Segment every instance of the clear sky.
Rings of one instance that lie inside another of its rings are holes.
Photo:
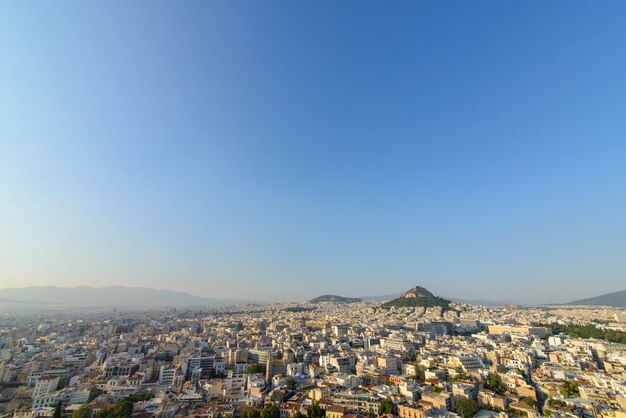
[[[621,1],[299,1],[14,1],[0,4],[0,287],[121,284],[187,291],[200,295],[282,301],[301,300],[324,293],[357,296],[396,293],[418,284],[442,296],[532,303],[560,302],[626,288],[626,4]]]

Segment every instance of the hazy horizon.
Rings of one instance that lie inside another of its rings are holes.
[[[352,297],[398,293],[418,284],[441,296],[532,304],[569,301],[625,289],[626,279],[626,67],[624,6],[617,2],[373,2],[95,2],[62,1],[45,3],[9,2],[0,6],[0,217],[0,287],[120,285],[182,291],[202,296],[273,301],[304,300],[326,293]]]
[[[74,286],[57,286],[53,284],[42,285],[5,287],[0,288],[1,290],[54,287],[55,288],[74,288],[86,287],[100,289],[98,288],[118,287],[136,289],[146,289],[158,291],[186,293],[195,296],[219,299],[220,300],[245,300],[253,302],[272,303],[282,303],[307,301],[315,297],[323,295],[336,294],[336,293],[320,291],[318,294],[312,294],[305,297],[297,298],[281,298],[269,300],[265,300],[257,298],[242,298],[236,294],[219,297],[212,294],[206,294],[172,288],[155,288],[147,286],[126,286],[122,284],[112,285],[87,285],[83,284]],[[578,298],[563,300],[554,299],[543,303],[535,303],[524,301],[513,296],[505,299],[469,298],[460,295],[432,292],[437,296],[470,302],[507,302],[530,306],[554,303],[559,304],[615,292],[626,290],[626,289],[616,289],[612,291],[594,294],[582,295]],[[338,294],[338,296],[357,298],[365,298],[389,296],[401,294],[410,288],[403,289],[383,294]]]

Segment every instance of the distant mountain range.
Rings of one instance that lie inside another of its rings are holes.
[[[43,287],[10,288],[0,289],[0,307],[16,309],[48,306],[99,307],[212,307],[254,303],[263,304],[268,302],[239,299],[222,299],[198,296],[183,292],[164,290],[158,290],[142,287],[137,288],[121,286],[95,287],[84,286],[76,287],[66,287],[47,286]],[[335,295],[323,295],[311,300],[311,303],[327,302],[348,303],[363,301],[382,301],[387,306],[448,306],[451,300],[468,304],[490,306],[501,306],[505,303],[482,300],[467,300],[437,297],[423,287],[417,286],[406,292],[386,295],[352,298]],[[605,305],[619,307],[626,307],[626,290],[570,302],[564,305]],[[412,292],[416,297],[407,297]]]
[[[224,306],[253,303],[264,303],[257,301],[232,299],[221,299],[197,296],[188,293],[166,290],[158,290],[142,287],[126,287],[122,286],[96,287],[83,286],[77,287],[67,287],[46,286],[42,287],[9,288],[0,289],[0,305],[13,305],[27,302],[31,304],[35,303],[73,306],[98,307],[201,307]]]
[[[451,301],[434,295],[424,287],[416,286],[405,292],[399,297],[383,304],[383,306],[390,307],[430,307],[439,306],[445,309],[449,307]]]
[[[626,307],[626,290],[622,290],[605,294],[599,296],[588,298],[578,300],[567,303],[564,305],[602,305],[618,307]]]
[[[330,302],[335,303],[351,303],[360,302],[363,300],[359,298],[352,298],[344,297],[336,295],[323,295],[310,300],[310,303]]]

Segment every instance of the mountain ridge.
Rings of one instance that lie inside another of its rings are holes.
[[[622,291],[617,291],[603,294],[598,296],[576,300],[562,305],[601,305],[617,307],[626,307],[626,290],[620,290]]]
[[[363,300],[359,298],[354,298],[344,297],[337,295],[333,295],[325,294],[327,295],[322,295],[310,300],[309,303],[331,302],[332,303],[353,303],[360,302]]]
[[[257,301],[238,299],[221,299],[210,297],[197,296],[189,293],[169,290],[162,290],[145,287],[110,286],[99,287],[85,286],[68,287],[50,286],[32,286],[21,288],[0,288],[0,297],[11,301],[48,304],[60,304],[70,306],[95,306],[99,307],[110,306],[151,307],[201,307],[224,306],[253,303],[266,303]]]

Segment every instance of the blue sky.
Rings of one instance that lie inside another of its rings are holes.
[[[357,296],[396,293],[418,283],[443,296],[533,303],[560,302],[626,288],[626,6],[621,1],[430,1],[198,1],[4,2],[0,7],[0,286],[122,284],[189,291],[199,295],[297,301],[324,293]]]

